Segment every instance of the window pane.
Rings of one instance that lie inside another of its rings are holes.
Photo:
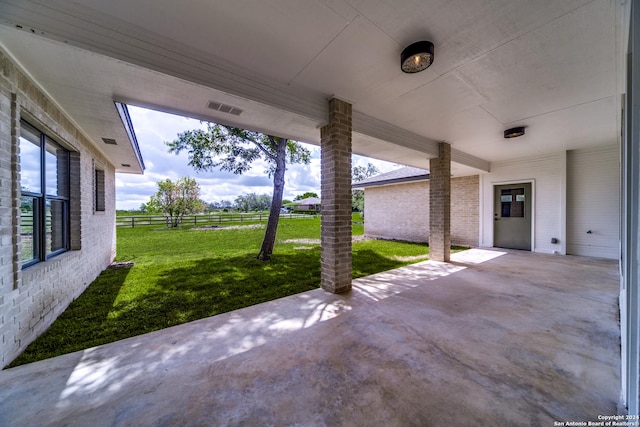
[[[21,171],[20,180],[21,190],[24,192],[41,193],[41,152],[39,134],[36,135],[31,129],[23,124],[21,129],[20,144],[20,167]]]
[[[46,245],[46,254],[48,255],[61,249],[66,249],[67,236],[66,219],[67,202],[60,200],[46,200],[45,205],[45,223]]]
[[[503,189],[501,192],[501,217],[524,217],[525,197],[524,192],[524,188],[515,188],[513,189]]]
[[[55,196],[68,197],[69,181],[69,169],[68,152],[47,138],[46,146],[45,159],[46,173],[45,177],[46,187],[46,194]]]
[[[37,258],[37,247],[34,231],[37,230],[36,219],[36,205],[35,198],[31,197],[21,197],[21,223],[20,227],[21,249],[21,261],[24,263],[31,261]]]

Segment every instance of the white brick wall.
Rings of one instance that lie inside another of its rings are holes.
[[[429,242],[429,181],[424,181],[406,183],[365,188],[365,234],[372,237],[420,242]],[[451,182],[451,245],[470,246],[478,246],[479,224],[479,177],[475,176],[453,178]]]
[[[28,344],[48,328],[55,319],[115,257],[115,169],[72,124],[64,114],[0,51],[0,280],[0,367],[4,367],[20,354]],[[19,159],[18,144],[20,117],[27,117],[47,133],[74,151],[75,164],[71,172],[72,185],[71,212],[72,223],[71,236],[72,250],[45,262],[39,263],[23,270],[20,265],[19,222]],[[93,214],[93,167],[94,161],[101,164],[105,169],[106,211]]]

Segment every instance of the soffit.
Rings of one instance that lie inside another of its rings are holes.
[[[133,103],[260,130],[315,143],[326,118],[326,99],[334,95],[354,103],[354,152],[420,167],[432,157],[436,141],[449,141],[456,152],[492,161],[542,154],[559,149],[608,143],[616,141],[614,2],[607,1],[580,1],[444,0],[388,2],[325,0],[300,2],[295,0],[209,1],[130,0],[126,1],[0,0],[5,25],[28,24],[44,36],[100,54],[67,55],[64,45],[52,49],[70,59],[49,67],[37,52],[52,48],[41,41],[40,49],[27,49],[26,34],[6,28],[0,34],[4,45],[72,116],[81,110],[99,114],[107,96],[118,97]],[[409,42],[426,38],[436,44],[436,59],[431,68],[414,76],[400,73],[398,55]],[[239,117],[231,117],[205,109],[209,98],[244,109]],[[85,61],[108,62],[104,74],[79,72],[65,83],[63,75],[86,68]],[[503,129],[515,124],[528,126],[526,137],[509,142],[502,138]],[[105,98],[93,107],[83,108],[94,89]],[[63,95],[77,85],[88,90],[85,96]],[[476,158],[463,166],[479,165]],[[80,124],[91,122],[86,114]]]

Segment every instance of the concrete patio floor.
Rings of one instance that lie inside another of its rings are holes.
[[[597,416],[617,414],[620,388],[620,333],[617,319],[618,275],[616,262],[576,257],[533,254],[528,252],[474,249],[453,255],[451,263],[426,262],[356,280],[353,291],[343,296],[316,290],[137,337],[0,372],[0,426],[146,426],[271,425],[496,426],[527,425],[553,426],[555,421],[597,421]]]

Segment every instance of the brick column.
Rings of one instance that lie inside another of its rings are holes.
[[[430,211],[429,220],[429,234],[430,260],[446,262],[450,261],[450,225],[451,181],[450,177],[451,171],[451,149],[450,144],[442,142],[439,145],[439,154],[438,158],[430,159],[430,171],[429,185],[430,189],[429,200],[429,207]]]
[[[334,293],[341,293],[351,290],[352,258],[351,184],[352,122],[352,106],[347,102],[334,98],[329,101],[329,123],[321,129],[321,195],[322,199],[321,212],[321,285],[324,290]]]

